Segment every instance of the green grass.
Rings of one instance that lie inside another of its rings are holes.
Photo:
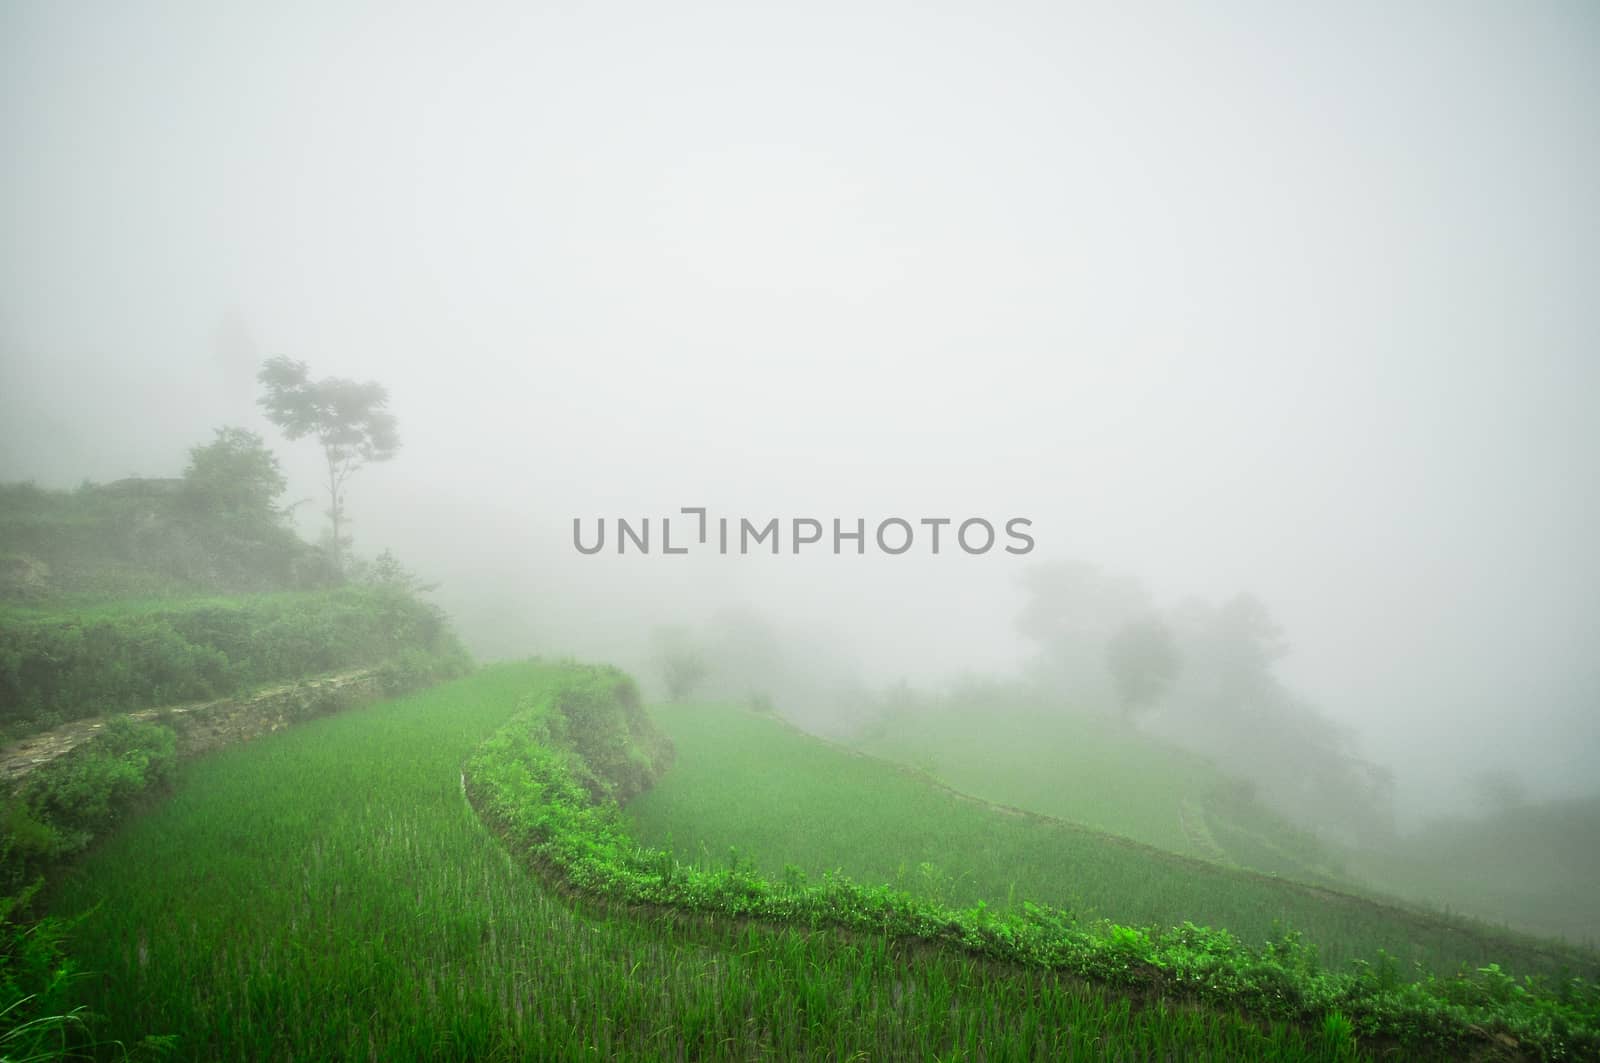
[[[1403,971],[1418,963],[1441,976],[1495,962],[1518,973],[1593,974],[1600,966],[1593,957],[1480,926],[1185,858],[1057,820],[1002,811],[941,788],[923,775],[810,738],[774,719],[731,707],[678,705],[657,708],[657,717],[678,748],[678,761],[654,789],[629,804],[626,813],[640,842],[669,849],[687,863],[724,864],[732,848],[774,879],[791,863],[813,876],[836,869],[858,882],[887,884],[957,907],[984,901],[999,911],[1027,900],[1069,909],[1082,918],[1100,918],[1131,925],[1175,926],[1183,922],[1226,928],[1249,945],[1258,946],[1289,928],[1302,932],[1328,966],[1345,969],[1352,960],[1375,961],[1380,948],[1399,958]]]
[[[1561,938],[1593,949],[1600,941],[1600,908],[1594,885],[1600,878],[1600,806],[1595,799],[1525,805],[1487,818],[1446,821],[1359,849],[1338,848],[1292,826],[1205,760],[1125,725],[1121,720],[1039,703],[1033,691],[995,683],[975,691],[958,689],[881,720],[853,744],[860,750],[925,770],[963,792],[1083,824],[1177,852],[1394,902],[1396,898],[1432,910],[1460,913],[1530,934]],[[1183,829],[1179,810],[1185,807],[1213,846],[1199,845]]]
[[[840,935],[569,904],[548,894],[489,834],[463,799],[460,772],[469,753],[557,670],[528,664],[498,667],[424,693],[314,722],[181,766],[174,796],[100,845],[55,889],[51,909],[60,914],[88,912],[73,941],[100,1036],[134,1042],[146,1034],[174,1034],[180,1059],[876,1058],[881,1059],[1268,1059],[1347,1058],[1347,1035],[1248,1020],[1225,1011],[1129,997],[1063,977],[865,935]]]
[[[1070,821],[1178,853],[1325,884],[1338,882],[1339,856],[1251,800],[1238,798],[1238,784],[1206,759],[1132,729],[1119,718],[1078,712],[1057,704],[1039,704],[1037,695],[1000,686],[972,693],[958,691],[882,721],[854,744],[861,751],[922,769],[965,793]],[[1192,828],[1186,832],[1180,810],[1186,806],[1206,826],[1220,822],[1198,845]]]
[[[1198,801],[1227,780],[1212,764],[1202,758],[1137,734],[1115,719],[1070,712],[1062,707],[1021,704],[974,704],[963,701],[930,705],[913,715],[897,716],[855,744],[861,751],[923,769],[963,792],[1068,820],[1175,852],[1196,856],[1180,824],[1179,809],[1184,800]]]

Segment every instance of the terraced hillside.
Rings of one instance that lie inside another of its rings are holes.
[[[1381,948],[1407,969],[1420,963],[1441,976],[1495,962],[1521,973],[1596,973],[1594,957],[1473,922],[1379,904],[1365,897],[1218,866],[1044,816],[993,806],[942,786],[923,772],[852,752],[803,734],[776,719],[730,706],[668,705],[655,711],[678,748],[678,763],[654,789],[629,805],[628,817],[641,841],[670,848],[685,862],[726,863],[730,849],[768,874],[781,875],[789,863],[814,876],[834,869],[862,882],[885,882],[935,900],[963,907],[981,902],[1000,910],[1029,901],[1052,904],[1088,919],[1109,919],[1123,924],[1173,926],[1186,922],[1225,928],[1255,946],[1293,929],[1315,945],[1324,964],[1342,969],[1355,960],[1375,961]],[[1130,806],[1153,807],[1164,795],[1140,794],[1123,787]]]
[[[1600,878],[1600,803],[1592,798],[1518,804],[1481,818],[1470,805],[1455,819],[1440,820],[1390,837],[1374,836],[1360,849],[1347,849],[1298,829],[1256,800],[1250,786],[1223,774],[1210,762],[1107,716],[1073,711],[1002,683],[974,692],[957,689],[908,713],[880,720],[852,744],[860,750],[926,771],[963,792],[1090,826],[1175,852],[1331,888],[1460,913],[1530,933],[1592,947],[1600,941],[1600,907],[1592,885]]]
[[[174,796],[99,847],[54,891],[53,911],[85,914],[72,936],[89,1007],[106,1017],[98,1036],[134,1045],[147,1035],[166,1035],[180,1058],[278,1059],[881,1058],[1138,1058],[1177,1053],[1193,1059],[1318,1058],[1324,1048],[1322,1033],[1228,1012],[1139,999],[1069,978],[891,941],[582,906],[547,891],[482,825],[462,796],[462,762],[487,734],[561,675],[557,666],[504,665],[414,696],[324,719],[181,766]]]
[[[1572,1058],[1568,1046],[1598,1047],[1593,983],[1530,983],[1502,1000],[1503,975],[1413,983],[1391,966],[1333,978],[1291,940],[1255,951],[1225,931],[1087,923],[1029,904],[1012,914],[940,904],[890,886],[790,873],[770,882],[746,865],[706,870],[636,841],[615,801],[655,782],[633,805],[640,824],[683,804],[684,787],[703,787],[744,808],[795,861],[858,864],[902,830],[906,787],[953,803],[924,811],[953,816],[943,847],[951,866],[978,875],[1002,851],[978,847],[967,813],[993,829],[1004,819],[1056,841],[1050,822],[1006,813],[931,786],[925,778],[815,742],[775,721],[734,710],[679,708],[659,714],[678,749],[664,745],[628,678],[613,670],[529,663],[495,667],[419,694],[320,719],[179,765],[170,797],[114,834],[56,883],[49,905],[58,916],[82,916],[71,937],[101,1054],[162,1049],[181,1058],[577,1059],[596,1058],[1348,1059],[1396,1049],[1407,1058]],[[811,842],[781,836],[776,807],[794,823],[832,817]],[[777,752],[788,762],[764,783],[747,758]],[[824,809],[792,803],[806,788],[844,795]],[[873,837],[860,832],[874,813],[882,824]]]
[[[913,715],[884,720],[854,742],[860,750],[924,770],[963,792],[1074,822],[1173,852],[1321,884],[1346,885],[1342,855],[1254,801],[1246,788],[1202,757],[1129,728],[1121,720],[1019,697],[1002,687],[930,702]]]

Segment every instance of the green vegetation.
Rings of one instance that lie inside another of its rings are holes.
[[[1324,885],[1350,885],[1342,870],[1343,854],[1283,820],[1254,798],[1252,786],[1223,773],[1211,761],[1133,729],[1111,716],[1074,712],[1020,684],[972,682],[937,697],[915,698],[907,691],[852,744],[861,751],[921,769],[965,793],[1116,834],[1169,851]]]
[[[1384,953],[1347,975],[1327,971],[1294,931],[1253,949],[1226,931],[1205,929],[1188,922],[1169,928],[1139,928],[1105,921],[1083,922],[1066,913],[1029,903],[998,913],[981,901],[969,908],[950,907],[889,886],[860,886],[837,874],[811,884],[802,869],[790,866],[777,882],[736,858],[723,870],[689,864],[634,841],[617,806],[586,791],[573,767],[580,754],[558,742],[564,698],[557,692],[530,704],[481,748],[468,765],[469,784],[477,802],[517,849],[558,884],[586,896],[653,911],[674,910],[816,928],[831,926],[905,942],[934,942],[999,961],[1062,972],[1166,997],[1202,1000],[1317,1026],[1331,1035],[1353,1033],[1399,1040],[1410,1054],[1467,1051],[1494,1035],[1558,1058],[1600,1052],[1600,988],[1585,979],[1510,978],[1494,963],[1441,980],[1419,970],[1410,982]],[[723,783],[726,802],[748,805],[755,796],[736,778]],[[889,804],[875,811],[893,821],[893,793],[882,790],[854,798]],[[849,823],[833,823],[839,849],[851,851],[857,841]],[[804,819],[816,810],[788,803],[789,815]],[[793,801],[779,779],[777,801]],[[842,784],[837,772],[825,779],[830,790]],[[773,722],[747,717],[753,724],[776,730]],[[958,829],[955,846],[968,840]],[[793,742],[810,741],[790,731]]]
[[[88,1032],[83,1006],[76,1003],[75,967],[61,944],[75,922],[56,918],[30,919],[36,894],[43,884],[41,873],[85,849],[94,838],[110,830],[139,798],[169,781],[174,764],[175,738],[170,728],[120,717],[107,722],[93,740],[33,772],[0,803],[0,1010],[0,1060],[50,1058],[64,1045],[86,1043]]]
[[[1249,782],[1270,806],[1298,821],[1347,840],[1393,835],[1395,777],[1387,767],[1363,759],[1354,731],[1344,728],[1289,686],[1277,671],[1288,649],[1285,632],[1256,597],[1244,593],[1215,604],[1194,597],[1162,610],[1139,580],[1077,561],[1035,565],[1022,575],[1025,603],[1016,621],[1018,632],[1037,644],[1038,652],[1028,669],[1035,692],[1065,711],[1121,711],[1188,750],[1205,756],[1232,778]]]
[[[0,602],[76,602],[221,593],[251,593],[325,585],[328,573],[319,553],[296,537],[274,500],[284,487],[275,459],[251,433],[222,428],[215,442],[194,448],[183,478],[129,479],[103,485],[86,483],[74,491],[47,490],[28,483],[0,484]]]
[[[96,848],[64,879],[52,902],[58,913],[86,913],[71,935],[98,1036],[134,1044],[147,1033],[171,1035],[178,1058],[574,1059],[579,1058],[957,1058],[983,1050],[990,1058],[1029,1058],[1344,1059],[1351,1035],[1124,993],[1061,976],[873,935],[823,933],[568,901],[543,889],[484,828],[460,793],[460,765],[478,743],[517,709],[549,707],[554,681],[573,678],[568,668],[526,664],[496,667],[424,693],[328,718],[179,766],[175,795]],[[589,802],[588,791],[570,775],[574,801]]]
[[[26,483],[0,485],[0,741],[78,719],[237,694],[253,686],[354,667],[388,666],[396,688],[420,678],[459,670],[466,656],[439,609],[418,599],[419,582],[386,551],[375,563],[351,566],[358,582],[346,585],[335,559],[297,539],[277,501],[286,486],[275,457],[253,432],[222,427],[212,442],[194,447],[181,478],[126,480],[69,491],[46,490]],[[392,451],[392,425],[380,411],[341,408],[327,416],[355,420],[357,435],[376,433]],[[323,442],[339,452],[345,476],[359,459],[379,460],[367,444],[341,436]],[[382,405],[382,395],[359,389],[366,405]]]
[[[38,899],[44,879],[115,827],[146,798],[164,791],[175,770],[178,737],[164,714],[136,720],[122,713],[239,695],[257,686],[361,667],[376,669],[381,690],[396,692],[462,672],[471,664],[440,610],[416,597],[419,582],[386,551],[375,564],[351,566],[360,583],[342,586],[324,553],[298,540],[277,502],[286,485],[275,458],[255,433],[224,427],[209,444],[194,447],[181,478],[133,479],[68,492],[20,484],[0,484],[0,741],[102,716],[41,740],[38,750],[55,757],[28,771],[0,800],[0,1060],[54,1058],[67,1046],[92,1047],[74,963],[61,946],[75,920],[40,916]],[[300,720],[330,707],[328,697],[274,701],[278,720]],[[122,1046],[159,1047],[159,1041],[129,1039]]]
[[[67,1046],[86,1042],[88,1035],[82,1006],[73,1002],[73,966],[60,944],[70,925],[58,919],[30,920],[18,918],[29,907],[38,888],[36,884],[17,895],[0,897],[0,1010],[0,1060],[57,1059]]]
[[[257,376],[265,391],[258,402],[268,417],[291,441],[312,435],[322,449],[326,468],[330,526],[328,545],[333,574],[340,577],[345,571],[344,558],[348,542],[346,534],[345,486],[350,477],[364,465],[392,459],[400,446],[396,419],[387,410],[388,390],[374,381],[360,382],[334,377],[312,380],[306,364],[280,355],[264,362]]]
[[[1251,783],[1226,776],[1213,763],[1105,715],[1077,712],[1045,700],[1022,684],[971,682],[936,697],[900,690],[852,748],[924,770],[961,792],[1115,833],[1168,850],[1394,903],[1396,898],[1440,912],[1460,913],[1523,932],[1593,946],[1600,941],[1600,912],[1593,887],[1600,877],[1600,801],[1513,802],[1484,816],[1441,821],[1401,835],[1376,835],[1360,846],[1341,846],[1290,824],[1266,806]]]
[[[531,664],[498,666],[413,696],[331,716],[175,767],[172,796],[92,848],[53,887],[44,951],[24,955],[22,933],[7,940],[37,983],[72,986],[87,1012],[41,993],[26,1005],[54,1038],[172,1049],[180,1058],[566,1058],[585,1057],[1048,1058],[1347,1059],[1393,1042],[1410,1058],[1449,1058],[1511,1044],[1535,1058],[1579,1058],[1599,1051],[1596,989],[1590,981],[1511,977],[1490,963],[1459,977],[1410,979],[1386,956],[1350,974],[1334,973],[1292,932],[1252,948],[1237,934],[1190,925],[1145,928],[1034,904],[942,903],[897,884],[866,885],[793,866],[770,878],[745,858],[716,869],[638,844],[617,804],[659,777],[658,788],[633,799],[639,809],[704,768],[707,737],[726,729],[736,737],[710,746],[728,760],[713,793],[740,807],[762,798],[737,763],[754,754],[786,776],[822,772],[814,788],[851,790],[857,769],[891,781],[854,801],[876,801],[891,833],[901,784],[949,797],[993,821],[997,812],[930,787],[924,778],[808,739],[769,717],[683,706],[666,712],[678,752],[651,725],[630,679],[613,669]],[[540,877],[507,855],[462,796],[463,781],[488,820]],[[946,850],[974,868],[985,863],[957,822]],[[837,852],[856,860],[864,843],[846,820],[834,823]],[[75,968],[53,945],[68,932]]]
[[[254,685],[403,658],[413,672],[429,661],[442,670],[460,666],[465,656],[439,609],[397,589],[379,586],[349,586],[326,591],[241,598],[159,602],[150,607],[112,605],[81,611],[66,609],[42,612],[12,608],[0,620],[0,734],[17,734],[79,718],[236,694]]]
[[[864,752],[922,769],[960,791],[1001,803],[1068,820],[1174,852],[1199,856],[1183,826],[1181,811],[1184,801],[1199,801],[1229,780],[1208,761],[1169,744],[1153,741],[1110,717],[1076,713],[1017,685],[972,683],[937,698],[915,698],[907,692],[853,744]]]
[[[136,799],[148,789],[168,783],[176,758],[176,738],[169,727],[122,717],[108,720],[92,740],[31,772],[0,804],[0,891],[11,892],[23,888],[35,875],[56,861],[83,851],[93,839],[112,828]]]
[[[1107,640],[1107,669],[1115,680],[1124,717],[1130,719],[1160,700],[1180,672],[1181,662],[1171,632],[1159,618],[1153,615],[1128,622]]]
[[[1083,920],[1106,919],[1130,925],[1225,927],[1241,941],[1259,948],[1291,928],[1316,944],[1321,961],[1338,970],[1387,950],[1407,972],[1419,966],[1441,976],[1497,962],[1520,973],[1554,976],[1600,973],[1600,959],[1462,920],[1390,907],[1369,899],[1187,859],[1050,818],[993,807],[935,785],[926,777],[806,736],[775,720],[724,706],[663,706],[657,713],[679,751],[679,763],[654,789],[629,805],[628,818],[641,841],[670,848],[681,860],[705,866],[733,849],[762,872],[777,878],[791,863],[812,876],[836,869],[858,881],[887,883],[929,900],[962,907],[983,904],[996,911],[1020,911],[1026,902],[1048,903]]]

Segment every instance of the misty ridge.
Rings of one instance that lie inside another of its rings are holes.
[[[434,1032],[459,1022],[458,1058],[653,1057],[1062,1058],[1108,1050],[1073,1038],[1110,1021],[1128,1055],[1346,1059],[1399,1044],[1420,1058],[1581,1058],[1600,1047],[1600,396],[1599,17],[1582,6],[1138,10],[1004,3],[984,13],[881,3],[767,11],[728,6],[231,9],[143,2],[93,13],[26,1],[0,11],[0,232],[0,1017],[0,1056],[54,1039],[98,1058],[117,1039],[148,1055],[426,1058]],[[211,960],[231,909],[272,996],[253,1028],[247,984]],[[310,987],[366,985],[365,950],[416,970],[327,1021]],[[335,939],[310,982],[273,966],[318,926]],[[192,941],[160,920],[189,875],[218,885],[193,897]],[[352,910],[397,927],[391,953],[340,925]],[[681,961],[683,941],[722,962],[713,986]],[[1084,981],[1035,996],[1021,970]],[[982,988],[943,967],[980,958]],[[55,973],[92,970],[81,996]]]

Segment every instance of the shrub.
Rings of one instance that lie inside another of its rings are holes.
[[[176,754],[176,738],[171,728],[123,717],[109,720],[94,739],[32,772],[0,810],[0,856],[4,856],[5,879],[0,888],[15,889],[44,866],[82,850],[90,841],[113,826],[140,794],[169,782]]]

